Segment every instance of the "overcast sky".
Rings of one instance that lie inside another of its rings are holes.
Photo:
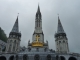
[[[45,41],[48,40],[50,49],[54,49],[55,51],[55,40],[54,35],[57,30],[58,19],[58,15],[56,14],[59,14],[60,19],[63,26],[65,32],[66,32],[68,40],[69,45],[69,49],[71,53],[72,52],[80,53],[80,0],[0,0],[0,25],[7,35],[8,36],[10,32],[11,31],[17,17],[17,16],[19,12],[19,30],[20,30],[22,34],[21,43],[20,45],[22,46],[26,46],[27,48],[27,43],[30,38],[30,41],[32,41],[32,35],[34,31],[35,23],[35,15],[37,11],[38,6],[38,2],[40,6],[40,10],[42,14],[42,26],[44,34],[44,37]]]

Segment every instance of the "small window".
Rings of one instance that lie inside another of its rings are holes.
[[[62,42],[65,43],[65,41]]]
[[[61,41],[58,42],[61,43]]]

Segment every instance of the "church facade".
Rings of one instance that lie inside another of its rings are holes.
[[[38,7],[36,14],[35,21],[35,28],[34,32],[32,36],[32,42],[28,41],[28,46],[26,50],[22,51],[20,51],[20,45],[21,37],[21,33],[19,31],[18,20],[18,16],[15,23],[10,33],[7,41],[6,49],[7,50],[3,53],[4,52],[0,53],[0,60],[80,60],[80,54],[76,53],[71,53],[69,52],[68,39],[66,34],[61,23],[59,16],[58,17],[58,26],[57,31],[54,36],[55,38],[56,47],[56,51],[51,49],[49,49],[49,46],[48,41],[44,42],[44,34],[42,28],[42,16],[41,14],[39,4]]]

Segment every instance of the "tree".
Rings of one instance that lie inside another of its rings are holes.
[[[5,33],[1,27],[0,28],[0,40],[5,41],[3,42],[7,42],[7,37]]]

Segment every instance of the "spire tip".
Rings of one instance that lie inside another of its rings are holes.
[[[19,12],[17,16],[18,18],[19,16]]]

